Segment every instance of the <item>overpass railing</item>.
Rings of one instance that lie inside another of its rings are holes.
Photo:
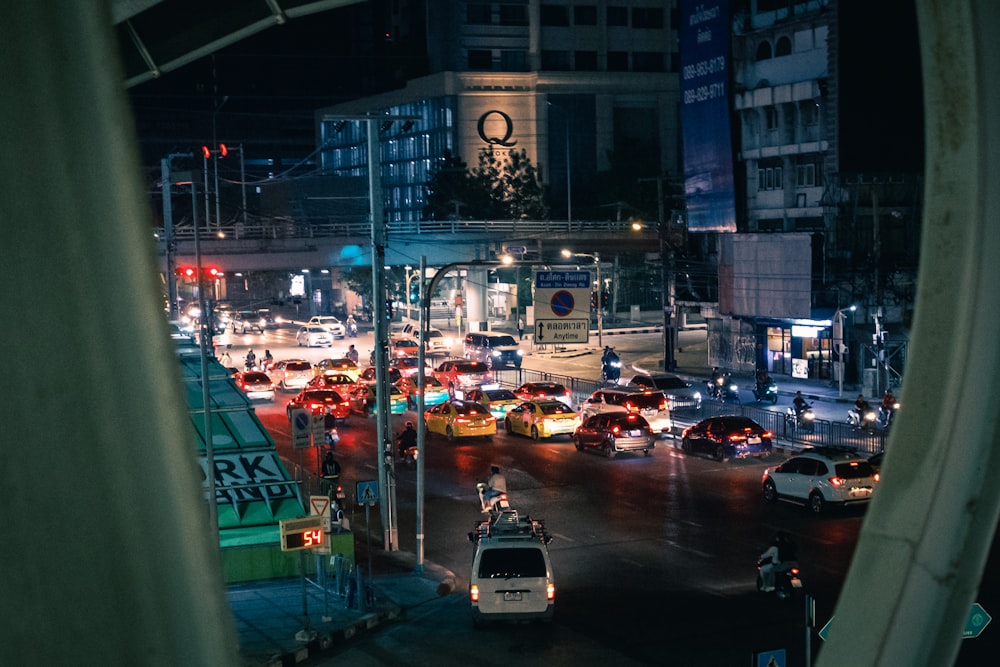
[[[468,233],[525,235],[582,232],[627,231],[632,235],[630,223],[620,221],[513,220],[427,220],[417,221],[389,222],[388,227],[389,236]],[[290,220],[271,220],[257,224],[234,223],[221,225],[210,224],[207,228],[199,226],[199,239],[213,240],[228,239],[300,239],[342,237],[370,237],[371,225],[368,220],[332,221],[320,223],[303,223]],[[174,225],[174,236],[177,241],[194,240],[194,229],[188,225]],[[161,227],[155,230],[157,238],[165,239],[165,230]]]

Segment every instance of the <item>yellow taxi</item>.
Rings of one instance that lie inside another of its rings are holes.
[[[350,359],[346,358],[327,358],[316,362],[313,366],[313,373],[317,376],[328,374],[343,374],[352,378],[354,382],[358,381],[361,372],[357,363]]]
[[[579,424],[578,414],[563,402],[555,399],[533,399],[522,403],[508,412],[504,419],[505,430],[509,433],[514,433],[529,436],[534,440],[552,437],[556,435],[572,435]]]
[[[445,436],[450,440],[461,437],[483,436],[490,438],[497,430],[495,419],[486,407],[472,401],[453,399],[437,405],[425,411],[426,426],[428,433],[437,433]]]
[[[483,385],[482,387],[464,392],[464,399],[477,402],[487,407],[492,415],[499,421],[503,420],[507,413],[522,402],[510,389],[503,389],[496,385]]]

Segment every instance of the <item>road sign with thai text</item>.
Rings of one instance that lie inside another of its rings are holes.
[[[592,286],[592,275],[590,271],[566,270],[539,270],[534,273],[535,331],[535,342],[540,344],[553,343],[587,343],[589,339],[590,309]]]

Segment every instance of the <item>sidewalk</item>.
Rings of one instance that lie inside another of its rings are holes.
[[[406,552],[388,552],[373,544],[371,586],[374,597],[370,608],[360,611],[352,598],[350,608],[346,598],[337,595],[335,581],[329,581],[326,596],[321,587],[307,581],[304,597],[302,580],[298,578],[230,585],[226,591],[237,632],[241,663],[248,667],[268,667],[295,664],[320,654],[357,635],[405,616],[406,610],[451,593],[456,585],[453,573],[435,564],[425,562],[421,573],[416,572],[416,555]],[[356,539],[356,561],[367,571],[368,556],[365,541]],[[367,585],[367,573],[362,578],[362,586]],[[302,612],[308,610],[308,620]]]

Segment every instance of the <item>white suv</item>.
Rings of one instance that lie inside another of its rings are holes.
[[[786,499],[804,503],[814,513],[821,513],[828,504],[840,504],[865,503],[870,500],[879,480],[879,475],[868,460],[852,450],[830,447],[818,447],[805,449],[780,465],[767,468],[762,476],[762,490],[764,498],[769,502]]]
[[[324,328],[329,332],[332,337],[337,338],[344,339],[346,335],[346,329],[342,322],[337,318],[333,316],[312,316],[306,324],[312,326],[319,326]]]
[[[672,423],[668,400],[662,391],[646,389],[631,390],[627,389],[603,389],[594,392],[580,407],[581,423],[591,416],[608,412],[629,412],[641,415],[649,424],[654,433],[670,434],[672,430]]]

